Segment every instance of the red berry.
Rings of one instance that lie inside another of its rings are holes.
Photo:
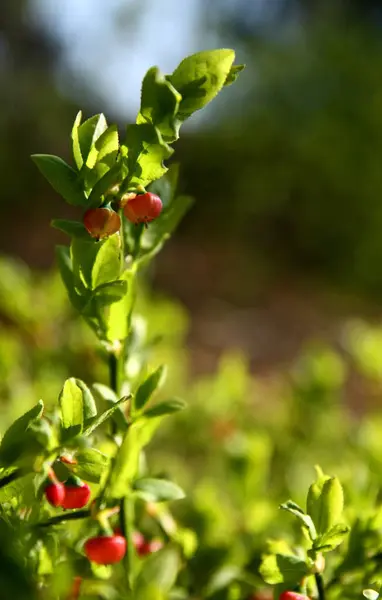
[[[112,564],[121,561],[126,552],[126,541],[124,537],[119,535],[115,535],[113,536],[101,536],[88,539],[84,546],[85,553],[89,560],[99,564]]]
[[[47,500],[51,505],[56,507],[61,506],[64,500],[65,496],[65,488],[63,484],[59,483],[50,483],[45,489],[45,495]]]
[[[162,210],[162,200],[155,194],[148,192],[144,194],[139,194],[127,201],[124,207],[124,214],[128,220],[135,224],[142,223],[149,223],[158,217]]]
[[[303,594],[298,593],[290,591],[286,591],[282,593],[281,593],[279,597],[279,600],[310,600],[309,597]]]
[[[77,485],[65,484],[65,495],[63,500],[61,506],[66,509],[75,509],[84,507],[89,501],[91,494],[90,488],[87,483],[82,483],[82,485]]]
[[[120,217],[116,212],[107,208],[96,208],[94,209],[89,209],[84,213],[83,222],[85,227],[91,236],[97,239],[107,237],[119,231],[120,227]]]

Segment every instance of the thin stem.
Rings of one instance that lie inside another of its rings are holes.
[[[127,540],[127,551],[125,560],[126,562],[126,577],[129,592],[133,592],[134,588],[134,573],[135,569],[134,565],[135,561],[135,552],[133,540],[134,520],[134,501],[132,497],[125,497],[121,502],[120,520],[122,531]]]
[[[64,513],[51,518],[44,522],[38,523],[37,522],[36,527],[47,527],[69,520],[74,520],[91,517],[91,512],[88,508],[84,510],[80,510],[75,512],[68,513]]]
[[[118,358],[115,352],[110,352],[109,357],[109,370],[110,388],[118,395],[119,382],[118,381],[119,377],[118,376]]]
[[[25,475],[28,472],[24,470],[26,469],[19,468],[7,475],[1,479],[0,480],[0,488],[1,488],[7,485],[17,479]]]
[[[317,573],[315,574],[315,578],[318,594],[318,596],[319,600],[325,600],[325,594],[324,583],[323,578],[321,573]]]

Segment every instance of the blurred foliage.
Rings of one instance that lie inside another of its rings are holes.
[[[279,369],[266,379],[253,377],[245,356],[233,351],[222,355],[216,373],[203,376],[191,375],[185,344],[188,322],[186,313],[180,305],[146,291],[139,299],[135,329],[146,341],[150,364],[168,363],[170,376],[161,395],[165,397],[181,395],[189,401],[189,409],[168,420],[145,456],[156,476],[172,475],[187,492],[187,498],[175,504],[175,517],[180,526],[177,535],[189,560],[189,568],[181,572],[177,587],[189,590],[192,597],[229,600],[233,597],[248,598],[256,590],[265,590],[258,571],[267,538],[294,540],[298,530],[294,521],[278,511],[279,504],[291,497],[303,506],[307,488],[314,478],[313,467],[318,462],[326,472],[337,475],[345,487],[345,520],[363,533],[363,542],[356,541],[358,555],[376,555],[382,547],[379,510],[381,479],[381,437],[382,417],[379,408],[361,414],[352,412],[345,399],[355,374],[362,383],[365,406],[372,406],[382,393],[382,348],[380,328],[358,321],[347,324],[337,349],[313,341],[289,367]],[[47,404],[55,402],[64,378],[70,375],[107,382],[92,352],[93,334],[74,319],[56,275],[36,275],[22,264],[3,258],[0,263],[0,311],[3,323],[0,348],[2,428],[42,397]],[[339,578],[348,598],[359,597],[361,587],[368,587],[381,576],[370,569],[361,571],[362,559],[353,560],[352,579],[342,581],[337,553],[328,554],[328,574]],[[165,508],[158,515],[160,528],[144,510],[140,515],[140,528],[149,537],[161,535],[162,527],[173,527]],[[55,586],[63,586],[68,576],[57,571]],[[350,561],[351,546],[345,544],[340,558]],[[3,488],[2,495],[19,493],[13,484]],[[70,525],[70,532],[69,536],[79,536],[78,525]],[[132,360],[128,367],[131,376],[138,367]],[[112,598],[112,592],[102,591],[99,597]],[[335,583],[328,598],[337,598]],[[102,573],[95,573],[102,588]]]

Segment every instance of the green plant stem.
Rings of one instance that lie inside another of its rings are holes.
[[[127,551],[125,560],[126,564],[126,575],[129,592],[134,592],[135,552],[133,541],[134,521],[134,501],[132,496],[124,498],[121,502],[120,519],[122,530],[127,540]]]
[[[46,521],[36,524],[36,527],[47,527],[69,520],[75,520],[80,519],[87,518],[91,516],[91,512],[88,508],[84,510],[80,510],[75,512],[65,513],[56,516],[51,518]]]
[[[315,574],[315,578],[318,594],[318,596],[319,600],[325,600],[326,596],[325,595],[325,591],[323,578],[321,573],[317,573]]]
[[[119,385],[118,369],[119,370],[118,358],[115,352],[111,352],[109,355],[109,372],[110,386],[113,391],[118,395]]]
[[[29,472],[24,469],[20,468],[19,468],[7,475],[1,479],[0,480],[0,488],[1,488],[7,485],[17,479],[23,476]]]

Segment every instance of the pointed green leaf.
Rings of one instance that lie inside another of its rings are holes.
[[[125,396],[121,398],[121,399],[108,409],[103,412],[92,419],[91,418],[89,422],[85,423],[85,427],[83,433],[84,436],[87,436],[93,433],[94,430],[104,423],[107,419],[111,417],[115,411],[119,409],[121,405],[128,401],[130,398],[130,396]]]
[[[298,518],[308,530],[310,537],[312,541],[316,538],[317,534],[315,526],[310,516],[305,513],[297,504],[290,500],[289,501],[281,505],[280,504],[280,508],[289,512]]]
[[[87,201],[84,195],[81,185],[79,181],[77,172],[60,158],[52,155],[36,154],[31,156],[38,168],[54,189],[70,204],[77,206],[85,206]]]
[[[317,537],[313,544],[313,548],[314,552],[323,552],[332,551],[342,543],[349,532],[349,527],[344,524],[338,523],[326,532],[323,534]]]
[[[162,75],[157,67],[153,67],[148,71],[143,79],[141,97],[141,107],[137,119],[137,124],[144,123],[150,123],[158,128],[164,140],[168,142],[172,142],[178,139],[180,122],[176,120],[176,117],[182,97],[166,78]]]
[[[84,421],[93,417],[97,416],[97,410],[94,398],[90,390],[85,383],[81,380],[76,378],[75,380],[76,384],[82,392],[83,414],[83,419]]]
[[[91,238],[85,227],[82,222],[78,221],[62,219],[55,219],[51,221],[51,226],[65,233],[71,237],[78,237],[90,241]]]
[[[73,272],[76,282],[79,282],[89,289],[94,290],[101,285],[112,282],[118,279],[121,267],[120,256],[120,243],[119,234],[115,234],[104,240],[97,242],[91,241],[89,242],[75,238],[72,240],[71,249],[71,255],[73,268]]]
[[[230,85],[236,81],[241,71],[245,69],[245,65],[241,64],[243,65],[233,65],[230,70],[224,83],[224,86],[228,86]]]
[[[78,127],[78,138],[83,162],[86,164],[92,147],[98,139],[104,132],[107,128],[107,123],[104,115],[101,113],[88,119]]]
[[[86,449],[81,449],[76,453],[75,457],[77,464],[72,467],[73,472],[79,477],[89,482],[98,483],[107,467],[109,462],[109,458],[98,450],[91,448],[84,448]]]
[[[179,65],[172,75],[168,76],[167,78],[181,95],[182,99],[179,110],[179,117],[184,120],[197,110],[201,109],[215,97],[224,85],[231,72],[231,68],[235,57],[235,52],[230,49],[220,49],[218,50],[203,51],[185,58]]]
[[[131,124],[127,128],[124,148],[127,155],[127,162],[129,175],[128,180],[128,186],[132,189],[138,185],[146,186],[152,181],[160,178],[166,173],[167,169],[162,162],[170,157],[173,152],[172,148],[165,143],[158,128],[149,123]]]
[[[93,392],[96,398],[104,402],[108,408],[112,408],[114,404],[118,402],[118,397],[114,391],[109,387],[103,384],[95,383],[92,387]],[[128,423],[126,417],[122,408],[123,405],[119,405],[117,410],[112,413],[111,417],[116,425],[119,431],[126,431]]]
[[[100,307],[107,306],[119,301],[124,297],[127,292],[127,282],[124,280],[117,280],[109,283],[102,284],[95,289],[92,295],[92,300],[96,302]]]
[[[28,443],[29,437],[27,433],[31,426],[41,418],[44,408],[45,407],[41,399],[37,404],[19,418],[15,420],[5,433],[1,441],[0,448],[0,464],[9,466],[19,458],[24,451],[24,447]]]
[[[129,270],[125,270],[119,279],[126,282],[126,292],[118,302],[113,303],[110,307],[107,318],[107,328],[106,335],[108,340],[112,342],[115,340],[123,340],[127,338],[129,332],[130,322],[130,316],[135,296],[135,271]]]
[[[63,435],[65,439],[76,436],[77,434],[81,433],[83,425],[83,395],[82,391],[78,385],[75,378],[70,378],[65,381],[64,385],[59,397],[59,401],[61,412],[61,422]]]
[[[72,142],[72,151],[74,160],[76,164],[78,170],[80,170],[83,164],[83,162],[80,145],[79,140],[78,129],[81,123],[82,117],[82,111],[79,111],[76,116],[73,126],[71,134]]]
[[[71,302],[76,309],[80,311],[86,301],[83,297],[78,288],[76,289],[72,267],[72,263],[69,248],[64,246],[58,245],[60,246],[56,246],[56,257],[61,276]]]
[[[134,407],[138,411],[144,408],[144,407],[151,398],[154,393],[164,382],[166,375],[166,370],[164,366],[159,366],[154,372],[149,375],[146,379],[139,387],[137,391],[135,396]]]
[[[160,402],[146,410],[144,414],[146,418],[153,418],[161,416],[169,415],[185,409],[188,405],[182,400],[177,398],[173,398],[166,401]]]
[[[159,418],[147,420],[141,418],[130,425],[125,434],[122,444],[119,449],[116,457],[110,484],[107,490],[107,494],[112,498],[121,498],[129,493],[132,482],[136,479],[139,467],[139,459],[141,451],[146,444],[148,444],[160,423],[161,419]]]

